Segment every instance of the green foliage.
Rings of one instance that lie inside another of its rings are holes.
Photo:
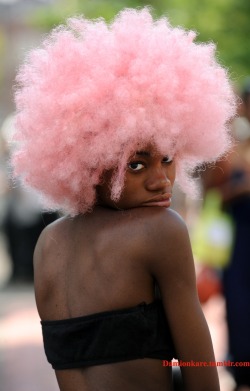
[[[199,41],[212,41],[216,43],[219,60],[224,65],[228,67],[234,81],[237,86],[241,85],[246,76],[250,73],[250,47],[249,43],[250,27],[250,4],[249,0],[202,0],[190,0],[186,2],[182,0],[168,0],[168,14],[171,20],[174,25],[178,24],[195,30],[199,32],[197,39]]]
[[[94,18],[103,17],[108,21],[112,20],[115,14],[125,7],[141,7],[148,5],[152,7],[156,16],[167,15],[173,25],[180,25],[188,29],[193,29],[199,32],[197,39],[199,41],[212,41],[216,43],[218,51],[219,58],[222,64],[228,67],[236,83],[239,85],[246,75],[250,74],[250,48],[249,44],[250,24],[250,0],[188,0],[154,0],[150,1],[140,0],[71,0],[58,0],[57,2],[33,14],[31,19],[32,23],[47,30],[51,29],[54,26],[64,22],[67,17],[78,14],[83,14],[89,18]]]

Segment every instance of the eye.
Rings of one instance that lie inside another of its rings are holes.
[[[139,162],[132,162],[128,164],[128,167],[133,171],[139,171],[143,169],[144,167],[145,169],[145,165],[143,163]]]
[[[163,163],[169,164],[173,162],[173,158],[169,157],[170,156],[165,156],[162,160]]]

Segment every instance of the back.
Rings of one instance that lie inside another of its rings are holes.
[[[157,222],[162,214],[167,215],[173,213],[162,208],[138,208],[125,211],[118,211],[106,208],[95,208],[92,213],[77,217],[72,219],[64,218],[56,222],[47,228],[42,235],[36,249],[35,256],[35,286],[38,309],[42,320],[55,320],[73,318],[101,312],[133,307],[143,302],[150,303],[154,301],[154,279],[148,267],[154,256],[153,251],[152,232],[157,231]],[[162,366],[161,360],[149,359],[136,360],[90,367],[83,369],[62,370],[56,371],[61,390],[65,391],[92,390],[96,389],[107,390],[119,389],[152,390],[159,389],[166,390],[170,385],[170,371]],[[125,387],[120,388],[123,382]]]

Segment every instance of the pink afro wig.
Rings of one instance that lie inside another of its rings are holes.
[[[147,7],[140,10],[128,9],[121,11],[109,26],[101,19],[92,21],[81,18],[70,18],[66,25],[54,29],[39,48],[31,51],[17,76],[16,102],[17,106],[15,141],[16,147],[12,159],[15,176],[20,176],[25,184],[39,191],[43,196],[47,207],[61,209],[72,215],[85,212],[94,205],[96,197],[96,186],[100,183],[104,170],[115,168],[112,184],[112,198],[117,201],[123,188],[124,173],[129,156],[145,144],[151,142],[161,151],[175,156],[177,167],[177,180],[184,191],[191,188],[190,172],[199,164],[214,161],[226,153],[231,141],[228,124],[235,111],[235,99],[226,70],[216,62],[214,45],[194,43],[195,32],[171,27],[165,17],[154,21]]]

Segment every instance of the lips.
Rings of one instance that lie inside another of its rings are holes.
[[[171,201],[172,193],[163,193],[165,194],[155,196],[150,199],[142,204],[144,205],[142,206],[156,206],[169,207],[171,203]]]

